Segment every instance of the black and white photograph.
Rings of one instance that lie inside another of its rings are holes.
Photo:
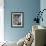
[[[12,12],[11,15],[11,26],[14,27],[23,27],[23,22],[24,24],[23,18],[24,20],[23,15],[24,17],[24,12]]]

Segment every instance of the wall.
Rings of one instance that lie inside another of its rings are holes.
[[[34,18],[35,17],[36,17],[35,11],[36,12],[38,12],[40,8],[40,0],[4,0],[4,34],[5,40],[10,41],[17,41],[21,38],[25,36],[29,31],[31,31],[32,26],[32,22]],[[24,28],[11,28],[11,12],[16,12],[17,11],[24,11]]]
[[[46,9],[46,4],[46,0],[41,0],[40,3],[40,7],[41,11],[44,9]],[[46,17],[46,10],[43,12],[43,16],[42,16],[44,20],[43,23],[41,20],[40,24],[46,27],[46,19],[45,21]]]

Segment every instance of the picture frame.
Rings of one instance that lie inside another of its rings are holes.
[[[11,27],[18,27],[16,28],[24,27],[24,12],[11,12]]]

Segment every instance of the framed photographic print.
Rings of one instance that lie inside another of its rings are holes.
[[[23,27],[24,25],[24,12],[11,12],[11,27]]]

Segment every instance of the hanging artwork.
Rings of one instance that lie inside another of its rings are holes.
[[[24,12],[11,12],[11,27],[23,27],[24,25]]]

